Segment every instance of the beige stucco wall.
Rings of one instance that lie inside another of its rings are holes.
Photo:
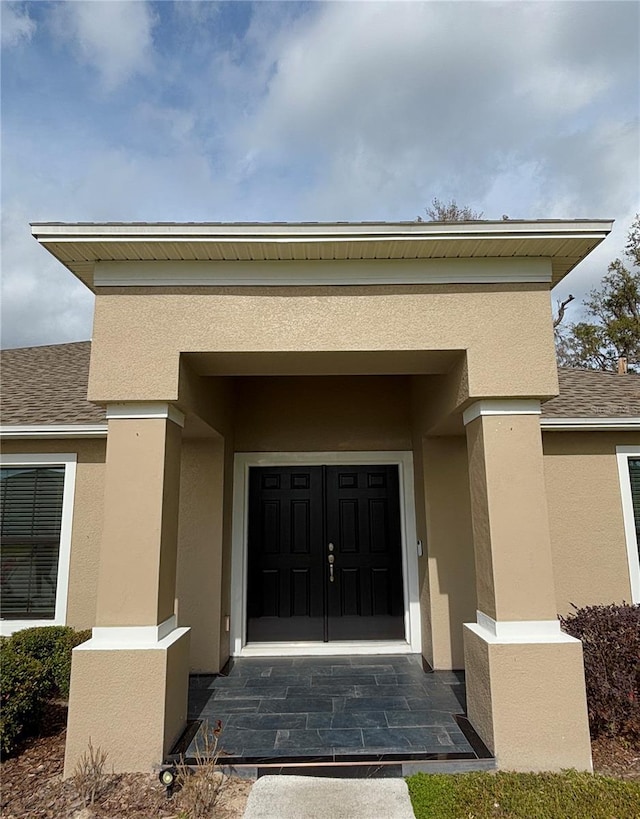
[[[368,376],[250,378],[238,380],[236,390],[235,451],[329,451],[352,450],[409,450],[411,446],[408,379],[401,376],[384,377]]]
[[[177,400],[180,352],[285,351],[467,350],[469,390],[473,396],[549,396],[558,393],[548,285],[542,284],[515,284],[507,285],[449,285],[391,286],[197,288],[177,290],[112,288],[97,291],[89,390],[89,397],[95,401]]]
[[[224,442],[222,438],[184,440],[183,444],[178,542],[177,586],[176,591],[178,624],[191,627],[190,669],[195,672],[217,672],[220,666],[221,621],[223,617],[222,586]]]
[[[432,656],[431,664],[436,669],[464,668],[463,623],[475,620],[476,600],[473,536],[471,521],[466,441],[461,436],[424,439],[424,485],[427,523],[426,558],[429,579]]]
[[[141,626],[160,624],[174,614],[182,430],[178,424],[163,418],[122,419],[109,420],[105,482],[105,512],[100,555],[96,626]]]
[[[569,768],[590,771],[592,767],[581,642],[574,640],[555,642],[488,642],[470,628],[464,629],[467,693],[467,712],[471,722],[485,743],[494,754],[499,768],[518,771],[557,771]]]
[[[77,453],[76,480],[72,531],[70,569],[66,623],[77,629],[91,628],[95,623],[99,557],[102,532],[106,443],[104,439],[61,439],[57,440],[2,440],[2,452],[6,454]]]
[[[482,415],[466,425],[472,524],[473,529],[478,609],[495,620],[539,620],[556,619],[556,608],[540,427],[537,415],[505,415]]]
[[[543,435],[544,455],[544,469],[552,543],[552,551],[558,612],[564,614],[572,610],[570,603],[580,605],[630,601],[630,583],[616,452],[616,446],[640,444],[640,433],[626,432],[548,432]]]
[[[187,714],[189,633],[178,629],[155,648],[97,650],[83,646],[73,650],[64,774],[65,778],[73,775],[77,763],[87,751],[89,742],[107,753],[106,768],[117,773],[129,771],[148,771],[161,764],[184,728]]]

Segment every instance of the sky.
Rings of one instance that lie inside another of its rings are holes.
[[[610,261],[622,252],[629,226],[640,205],[640,3],[611,1],[551,2],[241,2],[155,2],[110,0],[23,2],[0,2],[2,41],[2,218],[2,347],[60,343],[91,338],[93,295],[31,237],[29,221],[309,221],[414,220],[435,197],[471,206],[489,218],[613,218],[615,231],[551,294],[554,302],[572,293],[579,300],[598,284]],[[575,301],[568,318],[578,320],[582,307]]]

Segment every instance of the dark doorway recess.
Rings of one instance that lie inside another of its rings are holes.
[[[398,466],[393,465],[251,467],[249,484],[247,642],[365,640],[392,640],[405,638]]]

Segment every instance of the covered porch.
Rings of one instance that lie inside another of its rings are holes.
[[[220,764],[248,775],[291,769],[327,770],[333,775],[367,770],[379,776],[418,770],[468,771],[494,768],[495,760],[466,720],[464,673],[449,671],[430,672],[420,655],[400,655],[345,657],[247,658],[231,660],[221,675],[191,675],[189,689],[189,719],[186,730],[167,760],[183,758],[196,765],[206,747],[213,747],[214,733],[221,724],[218,746]]]

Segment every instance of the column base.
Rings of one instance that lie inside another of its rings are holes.
[[[496,758],[499,769],[516,771],[557,771],[571,768],[592,772],[592,766],[581,642],[561,633],[539,638],[524,635],[521,640],[513,633],[507,637],[498,637],[482,625],[464,624],[465,665],[468,716],[475,729]]]
[[[177,628],[157,641],[118,640],[110,643],[104,638],[108,629],[101,629],[101,635],[73,649],[64,773],[64,778],[72,776],[77,762],[87,750],[89,742],[107,754],[106,770],[117,772],[146,772],[161,763],[184,728],[187,714],[189,659],[189,628]]]

